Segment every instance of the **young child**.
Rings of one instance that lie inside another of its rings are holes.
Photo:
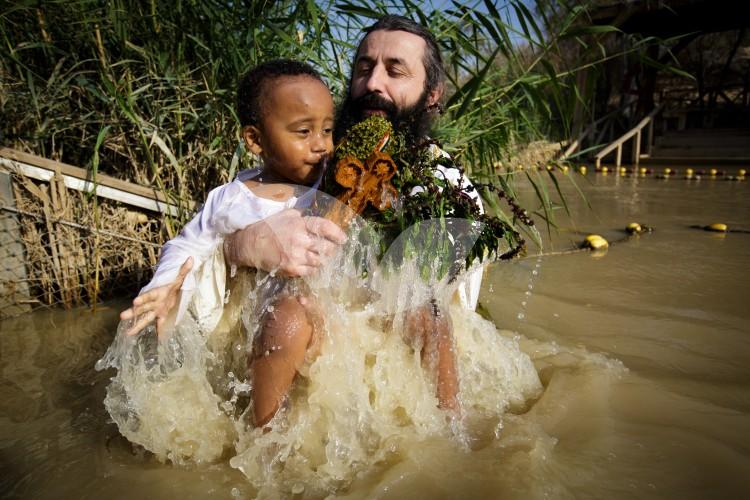
[[[184,228],[180,235],[165,245],[154,277],[133,302],[133,306],[121,314],[121,320],[136,320],[127,333],[132,336],[155,319],[159,334],[165,329],[170,317],[177,323],[184,315],[196,284],[191,268],[197,268],[213,255],[225,236],[296,205],[303,189],[299,185],[312,186],[321,176],[322,162],[333,150],[332,136],[334,108],[330,92],[317,72],[307,64],[289,60],[273,60],[256,66],[242,78],[238,91],[238,111],[245,146],[263,160],[260,168],[241,172],[236,180],[211,191],[203,208]],[[306,298],[283,293],[271,302],[272,307],[262,317],[249,364],[253,385],[252,397],[255,426],[263,426],[273,417],[303,362],[313,334],[313,326]]]
[[[320,161],[332,152],[333,102],[329,91],[315,70],[300,62],[277,60],[258,65],[242,79],[238,93],[238,112],[246,147],[262,159],[262,168],[240,172],[237,180],[213,190],[209,195],[203,208],[183,229],[180,235],[165,245],[154,277],[133,302],[133,306],[121,314],[121,319],[135,321],[127,333],[133,335],[155,320],[158,333],[164,331],[170,321],[179,322],[184,315],[193,292],[199,285],[190,269],[197,268],[214,255],[223,238],[251,224],[273,216],[297,205],[301,185],[310,185],[321,179]],[[254,424],[262,427],[274,416],[303,362],[313,334],[313,320],[306,297],[282,293],[271,300],[272,308],[262,316],[249,363],[253,386],[252,396]],[[408,331],[422,351],[423,359],[428,352],[436,352],[437,395],[440,407],[457,411],[458,380],[449,318],[441,314],[428,314],[422,308],[407,314],[405,323]],[[217,320],[215,300],[199,314],[209,332]]]

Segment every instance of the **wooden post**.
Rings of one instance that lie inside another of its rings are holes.
[[[637,167],[639,163],[641,144],[641,131],[639,130],[635,133],[632,149],[632,165]]]
[[[21,237],[20,225],[16,215],[12,212],[5,210],[0,210],[0,318],[15,316],[30,310],[30,300],[24,248]],[[15,208],[10,175],[5,172],[0,172],[0,205]]]
[[[621,143],[617,145],[616,154],[616,166],[618,169],[621,165],[622,155],[622,143]]]

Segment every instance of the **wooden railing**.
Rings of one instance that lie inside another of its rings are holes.
[[[609,113],[593,122],[573,141],[568,145],[567,149],[563,152],[559,158],[559,162],[566,160],[575,154],[575,153],[589,136],[596,132],[601,124],[620,114],[623,108],[619,108]],[[601,140],[602,133],[595,141]],[[604,130],[599,132],[606,132],[606,126]]]
[[[622,163],[622,152],[623,144],[632,138],[634,139],[632,150],[632,165],[637,166],[641,158],[646,158],[650,156],[654,136],[653,129],[654,119],[662,110],[665,105],[661,104],[629,131],[603,149],[595,155],[596,167],[600,167],[602,159],[613,151],[616,151],[615,162],[616,167],[620,167]],[[641,154],[642,144],[642,130],[647,127],[646,136],[645,153]]]
[[[145,209],[177,216],[179,212],[179,207],[171,203],[163,194],[154,188],[135,184],[101,174],[97,175],[94,183],[90,171],[66,164],[8,148],[0,148],[0,171],[18,173],[39,180],[48,181],[56,175],[61,176],[66,187],[85,192],[95,192],[98,196]],[[192,212],[195,208],[195,203],[191,201],[186,203],[186,209]]]

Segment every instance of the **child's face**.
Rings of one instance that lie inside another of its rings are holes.
[[[280,77],[270,83],[266,93],[260,127],[247,126],[242,133],[251,149],[263,158],[265,168],[293,183],[300,184],[311,184],[318,174],[317,169],[323,156],[332,152],[333,148],[332,132],[334,109],[331,94],[323,83],[309,76]]]

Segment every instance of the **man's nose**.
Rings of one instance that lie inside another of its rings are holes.
[[[384,68],[380,65],[376,65],[372,70],[366,81],[366,88],[368,93],[375,92],[380,94],[384,94],[385,75],[386,77]]]

